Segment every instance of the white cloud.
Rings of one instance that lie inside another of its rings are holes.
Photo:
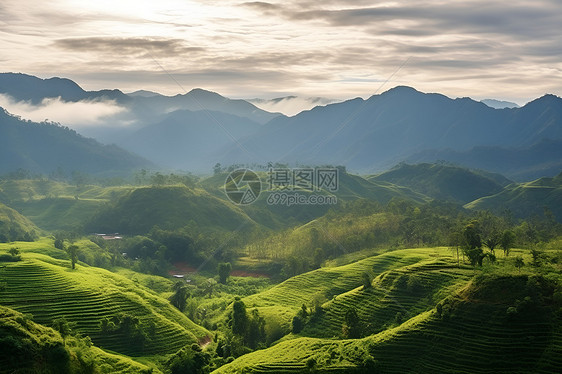
[[[118,105],[113,101],[87,101],[69,102],[63,101],[59,98],[44,98],[40,104],[36,105],[23,101],[16,102],[11,96],[0,94],[0,106],[9,112],[31,121],[38,122],[47,120],[60,123],[72,128],[80,128],[92,126],[98,126],[107,122],[117,115],[125,113],[126,109]],[[117,121],[114,123],[124,125],[124,122]]]
[[[340,101],[338,100],[318,97],[314,98],[306,97],[289,96],[285,97],[267,100],[265,99],[253,99],[247,100],[259,108],[271,112],[278,112],[290,116],[295,115],[303,111],[311,109],[318,106],[323,106]]]
[[[75,0],[55,0],[48,2],[25,0],[2,0],[0,11],[0,41],[10,52],[1,58],[4,71],[18,71],[45,77],[57,75],[74,79],[87,89],[118,88],[129,91],[147,89],[169,94],[183,93],[180,85],[186,89],[201,87],[229,96],[244,97],[270,97],[281,95],[316,96],[342,98],[370,96],[405,60],[410,60],[390,81],[386,87],[404,84],[429,92],[441,92],[451,96],[495,97],[518,101],[534,98],[547,92],[562,95],[562,35],[559,31],[562,23],[562,3],[558,0],[518,0],[445,2],[441,0],[410,1],[340,0],[272,0],[268,1],[220,0],[135,0],[86,2]],[[369,76],[370,81],[344,78]]]

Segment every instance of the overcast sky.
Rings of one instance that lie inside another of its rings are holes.
[[[3,71],[23,72],[43,77],[61,76],[73,79],[85,89],[118,88],[126,92],[141,89],[153,90],[166,94],[182,93],[196,87],[212,90],[230,97],[250,98],[255,97],[270,98],[287,95],[317,96],[333,98],[366,97],[398,85],[409,85],[426,92],[439,92],[453,97],[464,96],[505,99],[522,103],[547,93],[562,95],[562,4],[561,0],[459,1],[430,0],[390,2],[379,1],[291,0],[265,2],[160,0],[154,1],[130,0],[64,1],[3,0],[0,4],[0,59]]]

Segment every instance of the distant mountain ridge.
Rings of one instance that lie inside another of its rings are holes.
[[[156,119],[160,119],[169,112],[181,109],[194,111],[201,110],[219,111],[251,119],[253,121],[263,124],[280,115],[262,110],[243,100],[232,100],[213,92],[197,88],[186,93],[173,96],[166,96],[141,90],[128,95],[119,90],[85,91],[72,80],[58,77],[43,79],[30,75],[19,73],[0,73],[0,93],[8,95],[17,101],[26,101],[36,105],[46,98],[54,98],[59,97],[64,101],[74,102],[84,100],[100,100],[105,99],[114,100],[118,103],[127,107],[136,115],[136,119],[145,124],[150,123]]]
[[[365,100],[359,98],[306,111],[290,118],[276,118],[243,142],[243,147],[265,159],[290,163],[317,164],[329,163],[345,165],[351,169],[362,172],[373,172],[387,169],[413,154],[427,150],[451,148],[460,151],[466,151],[476,146],[505,147],[528,146],[544,138],[553,139],[562,139],[562,99],[553,95],[546,95],[529,103],[522,108],[497,110],[468,98],[452,99],[439,94],[426,94],[409,87],[398,87]],[[231,162],[253,162],[233,146],[225,159]]]
[[[71,80],[59,78],[42,79],[24,74],[0,73],[0,93],[31,103],[40,103],[44,97],[59,97],[63,100],[110,100],[125,109],[102,125],[85,127],[80,131],[101,141],[114,143],[136,152],[167,168],[208,172],[217,161],[224,165],[241,164],[262,164],[279,162],[291,165],[344,165],[356,173],[372,174],[386,170],[403,161],[410,163],[445,161],[472,168],[499,172],[514,180],[522,181],[558,174],[562,166],[562,153],[556,149],[562,142],[562,99],[550,94],[534,100],[519,108],[494,109],[488,105],[506,106],[511,103],[485,101],[489,105],[467,98],[452,99],[440,94],[420,92],[411,87],[399,86],[365,100],[359,98],[312,108],[291,117],[265,111],[244,100],[232,100],[210,91],[194,89],[184,95],[168,96],[141,90],[127,95],[118,90],[85,91]],[[299,98],[289,97],[273,99],[271,103],[285,103]]]
[[[73,130],[50,123],[37,123],[29,121],[24,121],[0,108],[0,170],[0,174],[12,172],[20,168],[35,172],[48,174],[59,169],[67,173],[75,171],[110,175],[115,172],[122,173],[137,168],[153,166],[149,161],[128,152],[114,145],[103,145],[92,139],[86,138],[78,134]]]

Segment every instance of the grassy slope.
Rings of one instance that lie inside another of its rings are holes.
[[[47,324],[56,318],[63,317],[77,324],[77,330],[85,335],[89,335],[96,345],[122,353],[132,355],[162,354],[174,352],[186,344],[196,342],[208,335],[207,331],[194,323],[170,305],[168,301],[160,297],[155,293],[121,276],[102,269],[77,265],[77,270],[70,270],[68,261],[55,259],[46,255],[30,252],[23,249],[23,261],[15,263],[5,263],[6,267],[0,270],[0,277],[6,284],[6,290],[0,294],[0,303],[24,313],[31,313],[37,322]],[[144,327],[154,325],[155,330],[149,333],[150,340],[142,352],[132,350],[122,337],[104,335],[99,331],[100,320],[118,313],[127,313],[137,316]]]
[[[501,191],[503,187],[510,182],[506,180],[502,183],[497,177],[493,177],[463,168],[454,166],[424,163],[414,165],[402,164],[395,168],[380,174],[367,178],[373,182],[383,182],[392,183],[410,188],[413,190],[436,199],[451,201],[459,203],[466,203],[481,197],[495,194]]]
[[[357,289],[362,283],[362,272],[368,272],[376,276],[392,269],[397,269],[439,256],[447,254],[447,249],[408,249],[389,252],[367,258],[348,265],[333,267],[326,267],[293,277],[278,285],[264,292],[244,298],[243,300],[248,308],[257,307],[267,320],[275,320],[287,329],[293,317],[303,304],[311,305],[315,298],[329,302],[323,305],[329,307],[338,301],[328,301],[334,298],[341,301],[345,293]],[[333,331],[325,330],[326,334],[333,335]]]
[[[68,368],[71,373],[80,373],[87,372],[92,363],[95,371],[101,373],[147,373],[151,371],[148,367],[123,356],[109,353],[94,346],[89,346],[75,337],[67,337],[65,344],[59,333],[50,328],[33,322],[20,313],[12,309],[0,306],[0,346],[2,347],[0,357],[0,373],[15,373],[46,372],[50,370],[57,373],[60,369],[60,357],[52,353],[63,347],[67,352],[70,363]]]
[[[70,230],[78,228],[106,203],[116,199],[135,188],[130,186],[106,187],[87,185],[78,187],[57,181],[39,180],[5,180],[0,183],[0,188],[3,192],[3,200],[43,229],[48,230]]]
[[[285,339],[273,347],[246,355],[219,369],[215,373],[286,373],[309,372],[305,365],[313,357],[317,372],[366,372],[402,373],[449,372],[469,373],[514,372],[520,373],[537,372],[556,372],[562,363],[562,321],[558,311],[560,301],[554,302],[552,285],[542,276],[532,278],[529,274],[514,274],[513,269],[502,273],[486,273],[468,281],[471,271],[442,268],[439,263],[423,260],[418,264],[385,273],[374,281],[374,290],[365,291],[354,289],[325,304],[328,323],[315,326],[317,332],[323,329],[334,331],[331,324],[341,327],[341,320],[331,314],[338,309],[338,304],[358,307],[362,323],[371,316],[384,319],[384,311],[394,304],[413,312],[406,321],[398,326],[361,339],[349,340],[303,337],[292,339]],[[395,274],[407,271],[423,278],[422,285],[433,297],[428,298],[422,293],[409,303],[411,296],[404,293],[397,285]],[[300,287],[284,288],[287,295],[301,295],[301,299],[290,303],[295,304],[301,302],[309,288],[303,277],[313,276],[309,273],[301,276]],[[506,311],[528,296],[532,298],[534,305],[510,317]],[[435,305],[440,298],[443,312],[439,312],[430,305]],[[276,292],[282,297],[281,288],[276,287],[261,294]],[[379,292],[390,291],[383,297]],[[253,297],[245,298],[246,305]],[[425,305],[415,305],[421,300]]]
[[[262,185],[262,192],[256,202],[240,208],[251,218],[267,227],[277,229],[301,224],[322,216],[330,209],[332,205],[296,205],[292,206],[276,205],[267,204],[267,198],[272,193],[269,189],[268,176],[267,172],[258,172]],[[384,204],[395,197],[422,202],[428,200],[427,197],[408,188],[399,186],[386,182],[371,182],[359,176],[340,172],[338,190],[333,193],[339,201],[348,201],[363,198],[374,200]],[[211,194],[221,199],[226,199],[224,191],[224,184],[228,173],[221,173],[200,181],[199,185]],[[294,189],[301,195],[317,194],[328,195],[332,194],[325,191],[312,192],[296,188]]]
[[[114,206],[110,206],[94,217],[92,221],[87,224],[87,229],[91,231],[104,232],[119,232],[127,234],[147,233],[155,224],[164,229],[175,229],[183,227],[195,221],[200,227],[218,228],[229,230],[234,230],[243,225],[249,229],[257,224],[234,205],[219,199],[200,189],[193,190],[183,186],[167,186],[165,187],[153,187],[139,188],[122,197]]]
[[[534,214],[542,215],[544,206],[549,207],[556,217],[558,221],[562,221],[562,173],[556,177],[552,178],[541,178],[531,182],[519,184],[514,184],[507,187],[501,192],[495,195],[478,199],[465,205],[466,208],[482,210],[486,209],[499,214],[508,208],[516,217],[528,217]]]
[[[36,235],[39,231],[35,225],[31,221],[14,210],[0,203],[0,242],[5,241],[23,240],[25,235],[27,233],[32,237]]]

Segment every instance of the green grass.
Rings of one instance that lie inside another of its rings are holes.
[[[39,232],[38,228],[28,219],[16,211],[0,203],[0,242],[5,242],[17,240],[26,240],[35,237]]]
[[[22,250],[23,261],[15,263],[4,263],[5,268],[0,269],[0,280],[7,286],[0,296],[0,303],[24,313],[31,313],[37,322],[48,325],[56,318],[64,317],[68,320],[77,324],[76,328],[80,333],[90,336],[97,346],[133,356],[173,353],[185,345],[196,342],[209,334],[205,329],[195,324],[154,292],[120,275],[99,268],[77,265],[77,270],[71,270],[68,260],[59,260],[45,255]],[[132,347],[124,336],[103,334],[99,328],[101,320],[121,313],[127,313],[138,317],[149,337],[143,349]]]
[[[499,175],[491,175],[455,166],[423,163],[414,165],[402,164],[388,171],[368,178],[370,182],[383,182],[392,183],[410,188],[415,191],[439,200],[452,201],[458,203],[467,203],[481,197],[495,194],[501,191],[510,181]]]
[[[303,304],[310,305],[317,299],[325,302],[356,288],[362,284],[362,274],[367,271],[375,276],[392,269],[396,269],[440,256],[451,256],[450,252],[444,248],[425,249],[411,249],[388,252],[361,260],[351,264],[335,267],[325,267],[293,277],[270,289],[243,299],[248,308],[257,307],[267,320],[274,320],[285,328],[289,327],[292,317],[296,314]]]
[[[441,308],[420,312],[398,326],[361,339],[336,340],[304,337],[283,341],[267,349],[245,355],[218,369],[214,373],[308,373],[307,365],[314,360],[315,372],[410,373],[444,372],[467,373],[544,373],[557,372],[562,362],[562,320],[558,310],[562,305],[553,303],[553,284],[543,276],[483,274],[466,283],[440,302]],[[522,309],[515,315],[509,315],[506,311],[528,296],[532,300],[530,309]],[[366,294],[358,308],[369,308],[376,312],[376,306],[367,304],[369,298]],[[557,288],[560,289],[560,275]]]
[[[51,328],[35,323],[26,316],[12,309],[0,305],[0,373],[62,372],[66,367],[70,373],[85,373],[92,369],[98,373],[147,373],[152,370],[148,367],[125,356],[109,353],[97,347],[89,345],[85,340],[72,336],[66,337],[64,341],[59,333]],[[64,365],[66,357],[69,365]],[[156,369],[154,373],[160,372]]]
[[[166,186],[164,187],[154,187],[138,188],[119,199],[115,205],[110,205],[98,214],[86,225],[86,229],[93,232],[118,232],[126,234],[145,234],[156,225],[163,229],[178,229],[195,223],[201,227],[225,230],[235,230],[243,226],[248,230],[257,224],[238,208],[232,204],[219,199],[202,190],[195,190],[182,186]]]
[[[498,214],[508,209],[517,217],[527,218],[535,214],[542,215],[546,205],[553,213],[558,221],[562,221],[562,173],[556,177],[552,178],[541,178],[531,182],[509,185],[502,191],[494,195],[478,199],[465,205],[465,208],[479,210],[489,210]]]

